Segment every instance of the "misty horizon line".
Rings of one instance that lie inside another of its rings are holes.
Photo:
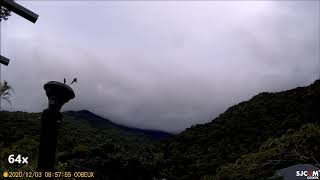
[[[278,93],[287,91],[292,90],[297,88],[306,87],[313,84],[317,81],[320,81],[320,77],[319,77],[316,79],[311,83],[305,86],[298,86],[294,88],[288,89],[282,91],[266,92],[260,92],[254,95],[246,100],[236,103],[230,106],[224,111],[220,113],[216,116],[211,118],[212,119],[208,121],[203,123],[199,123],[193,124],[188,127],[178,131],[172,131],[159,129],[151,128],[145,128],[137,126],[125,124],[126,123],[120,123],[115,120],[114,120],[111,118],[105,117],[105,116],[98,113],[94,113],[93,111],[86,109],[74,110],[68,109],[61,112],[61,113],[76,112],[84,112],[89,113],[93,115],[103,119],[115,125],[120,126],[127,128],[139,130],[153,131],[156,132],[162,132],[174,135],[177,134],[178,134],[193,126],[200,124],[206,124],[212,122],[216,118],[227,111],[227,109],[236,105],[242,102],[245,102],[260,94],[265,93]],[[30,112],[32,111],[14,110],[0,110],[3,112],[16,112],[31,113],[40,114],[43,112],[38,111]]]

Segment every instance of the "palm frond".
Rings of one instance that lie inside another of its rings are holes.
[[[3,97],[1,98],[5,100],[11,105],[12,105],[12,103],[9,98],[10,97]]]
[[[9,91],[5,92],[2,96],[11,96],[11,95]]]
[[[0,99],[4,99],[5,100],[10,104],[12,104],[10,100],[10,98],[14,92],[13,88],[5,81],[6,82],[2,83],[0,81]]]

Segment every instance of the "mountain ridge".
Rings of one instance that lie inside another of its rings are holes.
[[[318,80],[311,85],[304,87],[300,87],[285,91],[272,93],[261,93],[245,101],[231,107],[208,123],[195,125],[176,135],[157,141],[144,133],[136,130],[130,131],[107,120],[86,110],[82,111],[73,111],[64,113],[62,125],[59,130],[57,149],[57,171],[95,171],[98,179],[111,179],[115,180],[122,179],[145,180],[157,179],[178,180],[264,179],[268,179],[280,168],[288,167],[293,163],[314,164],[318,166],[320,159],[320,81]],[[0,111],[0,166],[4,169],[14,168],[13,171],[23,171],[25,167],[14,167],[5,160],[11,153],[18,153],[30,157],[30,170],[36,170],[40,128],[40,121],[41,113],[7,112]]]
[[[319,122],[320,112],[320,79],[308,86],[304,87],[298,87],[293,89],[280,92],[267,93],[267,92],[260,93],[249,100],[230,107],[223,113],[208,123],[195,125],[175,136],[160,143],[158,152],[163,155],[164,161],[167,165],[161,170],[167,174],[171,174],[165,178],[172,179],[199,179],[205,174],[214,175],[219,167],[227,163],[233,163],[243,155],[252,152],[258,151],[260,146],[270,138],[278,138],[283,135],[289,130],[298,130],[305,124],[310,123]]]
[[[92,125],[99,128],[99,126],[111,126],[115,128],[119,128],[119,129],[133,133],[142,133],[147,135],[156,140],[167,138],[173,135],[173,134],[168,132],[157,130],[147,129],[132,127],[124,125],[119,124],[114,122],[113,121],[98,115],[88,110],[80,110],[78,111],[66,111],[64,112],[66,115],[73,116],[84,119],[88,120]]]

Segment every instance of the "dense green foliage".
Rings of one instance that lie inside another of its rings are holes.
[[[286,134],[279,138],[270,139],[264,143],[260,148],[258,152],[248,154],[244,155],[240,158],[234,163],[225,165],[219,168],[216,176],[210,179],[261,179],[261,177],[273,177],[275,170],[297,164],[297,163],[306,164],[306,163],[311,164],[317,167],[320,167],[320,139],[319,141],[320,133],[320,124],[306,124],[298,131],[290,129]]]
[[[320,80],[307,87],[300,87],[295,89],[277,93],[262,93],[254,97],[250,100],[239,104],[232,107],[211,122],[206,124],[193,126],[185,131],[161,144],[157,152],[163,157],[164,164],[161,174],[165,174],[168,179],[199,179],[205,175],[215,175],[218,168],[228,163],[233,163],[244,154],[257,152],[262,144],[269,139],[280,137],[290,129],[296,130],[305,124],[313,122],[319,122],[320,114]]]
[[[320,80],[311,85],[277,93],[262,93],[245,102],[239,104],[232,107],[211,122],[206,124],[193,126],[173,137],[161,132],[134,129],[114,124],[87,111],[73,112],[64,113],[63,125],[59,132],[57,152],[57,170],[78,171],[95,171],[98,179],[121,180],[128,179],[147,180],[165,178],[169,180],[264,179],[273,176],[278,169],[301,163],[308,163],[319,167],[320,137],[319,125],[320,109]],[[34,170],[36,166],[40,126],[40,113],[8,112],[0,112],[0,167],[5,169]],[[10,153],[17,153],[30,157],[30,165],[21,167],[9,165],[6,160]],[[169,137],[159,143],[157,137]],[[273,179],[279,179],[275,175]]]
[[[78,112],[68,112],[64,114],[63,123],[59,132],[57,150],[57,162],[58,160],[57,170],[80,171],[88,170],[96,172],[101,179],[107,176],[112,179],[124,179],[129,175],[138,177],[143,175],[142,179],[150,179],[150,175],[154,173],[154,161],[149,145],[156,140],[150,133],[155,133],[159,136],[161,132],[132,129],[119,126],[105,119],[100,118],[87,111],[80,111]],[[35,170],[37,162],[40,128],[40,113],[8,112],[1,111],[0,116],[0,168],[10,170]],[[30,157],[28,166],[10,165],[7,161],[9,154],[19,154]],[[162,133],[163,137],[169,134]]]
[[[11,169],[16,169],[20,167],[18,165],[10,166],[7,161],[9,154],[21,154],[30,157],[29,162],[30,160],[30,168],[34,168],[35,166],[38,149],[37,150],[39,140],[39,136],[40,128],[39,120],[40,114],[36,113],[31,113],[17,112],[11,113],[2,111],[0,114],[0,164],[1,170],[10,168]]]

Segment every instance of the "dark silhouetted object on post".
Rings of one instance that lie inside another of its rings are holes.
[[[74,79],[71,83],[70,85],[74,84],[72,83],[77,83],[77,78],[74,78]]]
[[[38,168],[39,171],[53,171],[55,163],[55,156],[57,141],[58,130],[61,124],[62,116],[60,110],[62,106],[70,100],[74,98],[75,96],[74,92],[71,87],[65,84],[58,82],[54,81],[50,81],[44,85],[44,87],[49,103],[48,108],[43,111],[41,121],[41,132],[39,149]]]

